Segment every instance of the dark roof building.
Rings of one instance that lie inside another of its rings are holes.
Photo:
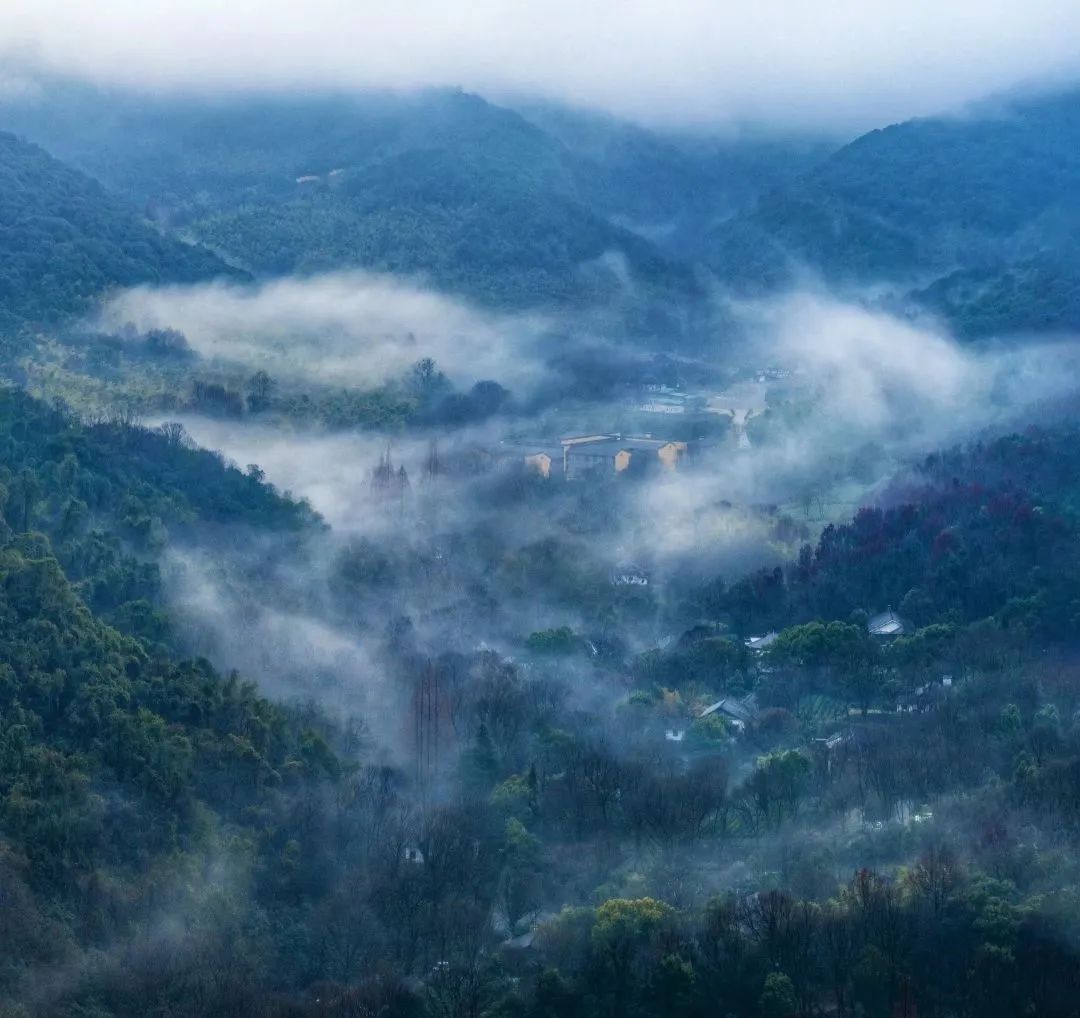
[[[890,606],[885,612],[872,616],[868,621],[868,632],[873,636],[887,639],[910,634],[913,630],[911,623],[897,615]]]
[[[750,694],[743,698],[729,697],[722,698],[701,711],[698,718],[704,718],[718,712],[744,725],[752,722],[758,715],[758,706],[754,694]]]
[[[672,441],[644,436],[585,436],[563,439],[566,475],[570,479],[594,472],[621,473],[633,466],[646,468],[652,466],[673,470],[687,451],[687,443],[682,441]]]
[[[745,646],[750,650],[754,652],[761,652],[767,649],[775,642],[779,635],[777,631],[771,631],[763,635],[747,638],[744,642]]]

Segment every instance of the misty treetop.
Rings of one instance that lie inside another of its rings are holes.
[[[231,525],[283,539],[320,528],[314,514],[213,455],[190,448],[178,427],[149,431],[122,420],[83,423],[12,390],[2,391],[5,545],[0,555],[0,844],[0,879],[20,919],[5,932],[14,963],[0,974],[2,995],[42,1013],[144,1014],[148,999],[163,1014],[480,1014],[699,1016],[718,1004],[732,1014],[886,1013],[912,1000],[925,1010],[1057,1014],[1076,990],[1069,903],[1080,884],[1075,862],[1077,687],[1067,659],[1076,543],[1071,430],[1034,432],[931,457],[897,508],[866,509],[790,566],[670,607],[688,628],[665,650],[638,654],[624,639],[659,607],[652,600],[600,611],[607,579],[571,548],[551,539],[510,551],[488,532],[489,593],[560,599],[595,618],[589,635],[564,625],[521,633],[520,664],[482,647],[434,654],[425,620],[400,618],[368,643],[382,658],[392,721],[330,718],[305,703],[272,704],[240,677],[182,658],[154,573],[160,543]],[[445,570],[419,540],[348,544],[329,591],[351,615]],[[859,607],[907,590],[897,605],[916,630],[886,643],[871,637]],[[533,495],[508,477],[484,482],[524,508],[531,497],[574,501],[587,493]],[[754,691],[740,725],[705,706]],[[40,966],[75,968],[78,977],[32,992]],[[771,623],[781,632],[761,654],[738,635]],[[1026,848],[1023,825],[1035,825],[1051,849]],[[585,499],[583,523],[609,495],[598,488]],[[387,759],[378,746],[389,737],[402,757]],[[429,769],[436,744],[446,769]]]
[[[153,639],[163,639],[170,629],[160,612],[157,556],[170,539],[182,542],[201,528],[232,525],[295,533],[317,522],[309,507],[280,497],[252,473],[226,466],[218,456],[194,447],[179,424],[153,431],[133,426],[121,417],[80,426],[67,412],[49,407],[10,387],[0,387],[0,509],[3,535],[38,534],[46,549],[54,550],[71,579],[79,584],[88,603],[130,629]]]

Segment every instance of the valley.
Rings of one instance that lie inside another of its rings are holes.
[[[1066,87],[1013,94],[867,131],[639,122],[540,96],[456,88],[168,90],[44,75],[0,98],[0,1017],[330,1018],[632,1018],[1073,1015],[1078,997],[1080,500],[1073,218],[1080,94]]]

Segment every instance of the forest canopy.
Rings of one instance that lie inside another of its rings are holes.
[[[0,326],[7,332],[22,322],[54,321],[63,316],[88,311],[93,299],[108,288],[146,283],[191,282],[236,273],[207,250],[166,237],[108,193],[97,182],[50,157],[45,151],[6,132],[0,132]]]

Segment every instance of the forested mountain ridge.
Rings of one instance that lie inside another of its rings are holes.
[[[487,303],[510,306],[616,304],[625,297],[626,274],[641,291],[632,302],[664,297],[671,308],[699,299],[700,292],[692,270],[590,206],[578,187],[574,159],[563,144],[518,114],[465,93],[443,90],[403,96],[242,99],[214,103],[191,100],[138,100],[75,90],[52,105],[4,106],[0,120],[28,133],[161,219],[220,250],[252,270],[264,273],[307,272],[356,267],[421,276],[440,287]]]
[[[242,526],[268,533],[296,533],[318,522],[308,506],[281,497],[254,475],[224,464],[219,456],[191,445],[177,425],[152,432],[118,420],[82,425],[61,410],[53,409],[12,387],[0,386],[0,511],[0,539],[9,539],[13,533],[38,534],[47,553],[54,554],[83,599],[108,621],[153,642],[169,642],[170,622],[162,612],[158,557],[170,540],[212,536],[215,527]]]
[[[203,241],[257,273],[274,274],[357,267],[414,276],[485,304],[508,307],[607,305],[642,332],[691,331],[705,292],[694,266],[700,260],[736,295],[770,294],[800,281],[803,270],[840,289],[885,284],[910,305],[940,314],[964,337],[1070,328],[1080,321],[1080,254],[1072,237],[1080,203],[1077,93],[1003,102],[958,116],[918,119],[871,132],[836,150],[823,139],[670,136],[556,107],[523,103],[521,113],[458,91],[306,98],[151,99],[71,87],[35,100],[0,104],[0,120],[94,175],[169,228]]]
[[[1070,642],[1074,639],[1080,593],[1075,577],[1080,563],[1074,462],[1080,434],[1073,425],[986,440],[968,448],[933,454],[883,496],[884,506],[864,506],[847,525],[827,525],[814,549],[809,548],[786,570],[761,572],[734,583],[725,596],[739,630],[747,632],[818,619],[847,619],[854,613],[891,604],[915,625],[948,624],[959,627],[995,616],[1007,625],[1034,630],[1041,639]]]
[[[914,120],[871,132],[846,145],[796,181],[765,194],[751,208],[715,231],[709,260],[721,279],[739,292],[768,292],[792,283],[806,269],[828,284],[845,287],[884,283],[921,291],[917,298],[942,313],[966,335],[1072,326],[1077,321],[1076,282],[1080,275],[1080,261],[1072,230],[1080,206],[1080,93],[1073,92],[972,110],[968,115]],[[1056,282],[1046,287],[1048,272]]]
[[[1080,250],[1075,241],[1070,241],[1033,255],[985,267],[960,269],[911,294],[915,304],[943,317],[961,338],[978,338],[1014,332],[1029,333],[1072,333],[1080,328]]]
[[[313,188],[276,206],[248,205],[204,219],[193,229],[203,241],[241,257],[256,270],[273,273],[326,271],[350,266],[424,278],[441,288],[491,305],[516,307],[583,306],[621,299],[624,285],[619,268],[605,264],[606,256],[624,259],[631,278],[656,295],[670,297],[674,308],[697,295],[693,276],[686,268],[664,259],[646,240],[609,224],[562,195],[524,190],[514,172],[461,164],[455,157],[436,151],[412,151],[355,172],[337,188]]]
[[[177,663],[169,657],[170,623],[160,598],[156,561],[171,528],[176,537],[220,523],[286,533],[315,523],[307,507],[283,499],[256,479],[181,441],[178,431],[149,432],[121,421],[88,425],[7,387],[0,389],[0,883],[4,961],[0,969],[0,1008],[23,999],[39,1014],[65,1014],[63,980],[38,983],[34,971],[66,969],[77,982],[104,980],[89,994],[97,1008],[141,1008],[133,985],[121,988],[116,976],[140,954],[139,939],[163,937],[177,961],[171,993],[183,999],[194,960],[195,943],[162,930],[163,913],[183,914],[215,928],[243,876],[262,870],[278,881],[273,857],[285,848],[275,835],[295,801],[339,779],[343,767],[316,728],[319,720],[294,714],[258,696],[252,683],[220,675],[204,660]],[[214,1006],[231,1012],[235,984]],[[122,635],[102,620],[101,611],[137,637]]]
[[[9,328],[24,321],[53,321],[61,316],[86,311],[94,297],[112,287],[147,283],[192,282],[234,272],[209,251],[166,237],[110,196],[97,182],[51,157],[45,151],[8,133],[0,132],[0,326]]]
[[[835,150],[842,143],[832,137],[773,134],[734,130],[727,132],[661,132],[594,113],[549,104],[527,103],[517,107],[523,115],[561,143],[566,149],[566,165],[576,190],[591,208],[649,238],[668,255],[693,262],[704,254],[710,233],[721,223],[753,203],[757,196],[792,180]]]
[[[206,661],[173,663],[112,629],[89,611],[40,541],[31,534],[0,549],[0,891],[4,963],[0,968],[0,1007],[17,1014],[137,1013],[147,1005],[136,977],[148,953],[166,952],[174,961],[165,996],[188,1007],[207,947],[233,962],[243,955],[244,932],[261,914],[237,903],[260,885],[273,895],[290,893],[279,861],[298,850],[310,861],[321,848],[283,837],[291,810],[310,796],[331,795],[343,767],[313,723],[258,696],[253,684],[217,674]],[[251,992],[238,969],[212,997],[209,1013],[232,1013]],[[68,971],[82,1003],[69,1000],[68,980],[43,979],[42,971]]]

